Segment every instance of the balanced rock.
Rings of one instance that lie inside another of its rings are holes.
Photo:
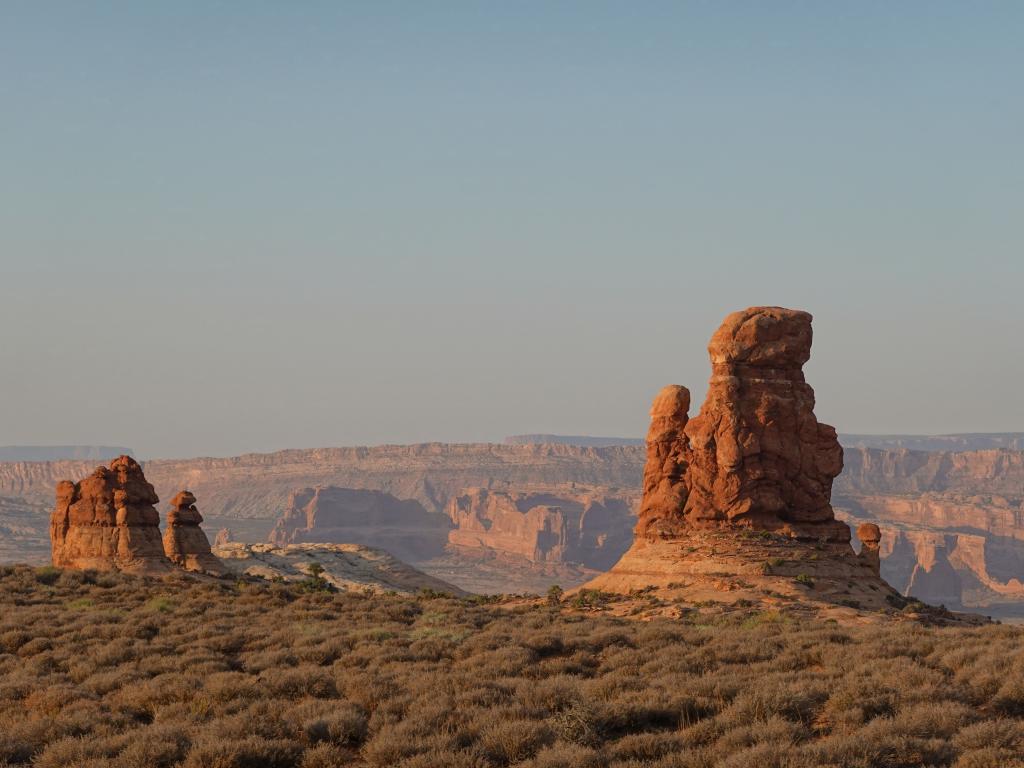
[[[171,500],[171,508],[167,520],[167,528],[163,537],[163,545],[164,553],[170,561],[190,571],[200,572],[218,576],[226,574],[227,570],[218,558],[212,554],[210,543],[200,526],[204,519],[195,506],[196,497],[190,491],[181,491]]]
[[[154,506],[159,500],[151,484],[146,480],[141,467],[132,457],[124,455],[112,461],[109,467],[100,466],[88,477],[78,482],[62,481],[56,485],[56,503],[50,523],[52,561],[55,566],[78,569],[117,570],[147,575],[159,575],[173,571],[171,564],[164,555],[159,528],[159,514]]]
[[[802,366],[809,359],[812,335],[810,313],[774,307],[755,307],[729,315],[713,336],[708,348],[713,369],[706,399],[697,417],[688,418],[689,392],[678,384],[664,388],[654,400],[644,479],[644,495],[637,530],[638,536],[670,538],[689,528],[742,528],[775,532],[802,539],[849,542],[849,527],[835,519],[830,500],[832,481],[842,470],[842,451],[834,428],[816,421],[814,393],[803,377]]]

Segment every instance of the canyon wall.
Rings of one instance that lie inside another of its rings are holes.
[[[428,445],[296,450],[219,459],[157,460],[143,463],[145,471],[161,498],[169,499],[181,488],[191,488],[201,500],[204,514],[217,520],[259,518],[270,521],[289,509],[292,492],[322,484],[384,492],[400,500],[412,500],[446,527],[436,538],[467,552],[501,546],[514,554],[535,553],[539,531],[556,527],[553,521],[522,526],[523,538],[483,535],[487,515],[472,511],[465,517],[465,531],[451,523],[451,501],[475,488],[511,496],[544,492],[571,499],[573,485],[628,502],[633,511],[641,491],[645,448],[629,446],[590,448],[568,445]],[[833,483],[833,504],[843,518],[853,522],[873,522],[881,526],[882,575],[902,591],[953,606],[956,593],[964,607],[1024,605],[1013,579],[1023,579],[1024,452],[1000,449],[965,452],[932,452],[846,447],[843,471]],[[97,466],[93,461],[0,462],[0,562],[40,561],[48,551],[46,514],[53,505],[53,488],[59,479],[88,476]],[[595,515],[580,534],[594,543],[582,546],[584,555],[563,544],[557,556],[587,558],[602,550],[597,540],[616,541],[624,522],[620,506],[601,533]],[[497,532],[519,524],[507,514],[498,522]],[[604,568],[599,555],[591,567]],[[565,501],[547,506],[566,508]]]
[[[270,536],[270,542],[278,546],[306,543],[354,543],[383,549],[402,560],[416,562],[432,559],[444,553],[451,524],[444,514],[428,510],[418,501],[410,499],[403,500],[385,492],[328,486],[299,489],[292,493]]]
[[[533,563],[575,563],[598,570],[609,568],[628,549],[632,536],[634,498],[628,495],[610,495],[599,490],[567,489],[527,493],[469,489],[453,498],[448,507],[448,514],[454,527],[447,537],[453,547],[473,550],[486,549],[520,556]]]
[[[190,488],[201,500],[207,517],[274,518],[287,506],[291,492],[299,488],[323,485],[382,491],[398,498],[418,501],[426,510],[443,513],[450,499],[465,488],[478,487],[504,491],[527,487],[559,487],[573,483],[612,489],[637,489],[643,465],[643,448],[619,446],[585,447],[566,445],[430,444],[296,450],[234,457],[147,461],[142,465],[161,498],[170,498],[181,488]],[[0,462],[0,496],[20,497],[30,502],[51,503],[53,486],[60,478],[86,476],[96,467],[94,462]]]

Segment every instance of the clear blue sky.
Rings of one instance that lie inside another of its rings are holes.
[[[651,397],[664,383],[686,383],[700,401],[708,376],[706,341],[726,312],[757,303],[799,307],[815,314],[816,345],[807,373],[818,394],[818,415],[846,432],[1024,431],[1024,90],[1024,4],[1013,2],[690,3],[62,2],[10,0],[0,13],[0,443],[127,443],[143,456],[219,455],[276,448],[434,440],[483,440],[532,431],[642,436]]]

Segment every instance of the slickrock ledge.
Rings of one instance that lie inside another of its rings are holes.
[[[269,579],[281,578],[287,581],[301,581],[309,577],[311,563],[318,563],[322,568],[322,578],[339,590],[369,590],[377,593],[391,591],[403,594],[413,594],[426,590],[464,597],[466,592],[453,585],[424,573],[383,551],[356,544],[320,544],[307,543],[278,546],[273,544],[249,544],[232,542],[215,547],[213,551],[231,573]]]

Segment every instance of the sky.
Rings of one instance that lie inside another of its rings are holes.
[[[130,446],[141,458],[222,455],[287,448],[434,441],[487,441],[522,432],[643,436],[651,397],[664,383],[685,383],[699,403],[709,377],[706,342],[727,312],[762,303],[805,309],[814,315],[815,347],[805,373],[817,392],[817,416],[846,433],[1024,432],[1024,44],[1024,4],[1013,2],[444,2],[63,2],[6,0],[0,4],[0,444],[109,444]]]

